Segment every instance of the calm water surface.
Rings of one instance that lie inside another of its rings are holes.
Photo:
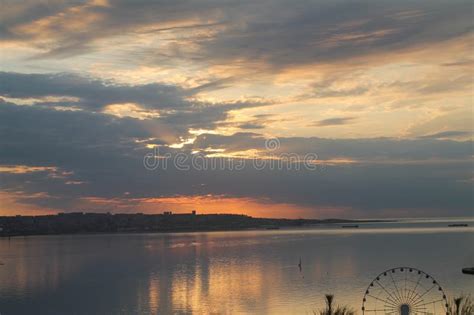
[[[0,311],[1,315],[34,314],[57,315],[70,314],[287,314],[309,314],[323,305],[322,296],[326,293],[334,293],[338,303],[349,304],[359,311],[364,291],[373,278],[386,269],[399,266],[412,266],[426,271],[439,281],[448,295],[463,293],[474,294],[474,276],[462,275],[461,267],[474,266],[474,220],[469,220],[469,227],[448,228],[445,220],[407,221],[399,223],[362,224],[359,229],[343,229],[339,227],[321,227],[309,229],[260,231],[159,234],[131,234],[23,237],[0,240]],[[302,271],[297,267],[301,256]]]

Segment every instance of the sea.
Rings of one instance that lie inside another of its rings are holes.
[[[39,314],[43,315],[188,314],[316,314],[325,307],[325,294],[334,295],[334,305],[347,306],[358,314],[390,314],[381,301],[377,309],[370,309],[368,295],[375,294],[380,297],[385,293],[380,287],[376,294],[373,288],[391,277],[398,277],[411,287],[412,295],[422,300],[430,294],[439,294],[441,302],[460,295],[474,295],[474,275],[462,274],[463,267],[474,267],[474,218],[446,218],[442,219],[400,219],[395,222],[358,223],[358,227],[335,224],[288,229],[182,233],[56,235],[0,238],[0,315]],[[396,299],[404,284],[383,287]],[[431,287],[413,283],[427,280],[435,284],[429,294],[422,294]],[[435,311],[418,312],[422,314],[446,313],[440,307]],[[396,303],[392,301],[386,307]]]

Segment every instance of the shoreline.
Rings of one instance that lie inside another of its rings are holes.
[[[61,235],[117,234],[171,233],[214,232],[256,230],[277,230],[281,228],[297,228],[324,225],[348,224],[354,228],[360,223],[377,223],[398,222],[394,220],[360,220],[338,219],[292,219],[256,218],[244,215],[232,214],[208,214],[198,215],[194,212],[190,214],[173,214],[169,213],[161,214],[116,214],[78,213],[38,216],[26,216],[0,217],[0,238],[6,238],[26,236]]]

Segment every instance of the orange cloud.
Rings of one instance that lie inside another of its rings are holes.
[[[30,215],[41,215],[54,214],[58,212],[58,211],[51,209],[30,204],[25,202],[29,199],[36,198],[44,198],[49,196],[45,193],[40,193],[28,194],[21,192],[10,192],[0,191],[0,216]]]
[[[22,174],[34,172],[45,172],[43,171],[56,172],[58,168],[54,167],[34,166],[21,165],[1,165],[0,168],[0,173]]]

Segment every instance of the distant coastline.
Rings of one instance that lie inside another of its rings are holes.
[[[161,214],[150,214],[136,213],[132,214],[90,213],[84,212],[62,213],[55,215],[27,216],[6,216],[0,217],[0,237],[7,237],[37,235],[81,234],[110,233],[153,233],[176,232],[222,231],[262,229],[273,230],[285,228],[332,224],[351,224],[373,222],[388,222],[394,220],[359,220],[337,219],[297,219],[255,218],[250,216],[237,214],[198,214],[194,211],[190,213],[179,213],[165,212]]]

